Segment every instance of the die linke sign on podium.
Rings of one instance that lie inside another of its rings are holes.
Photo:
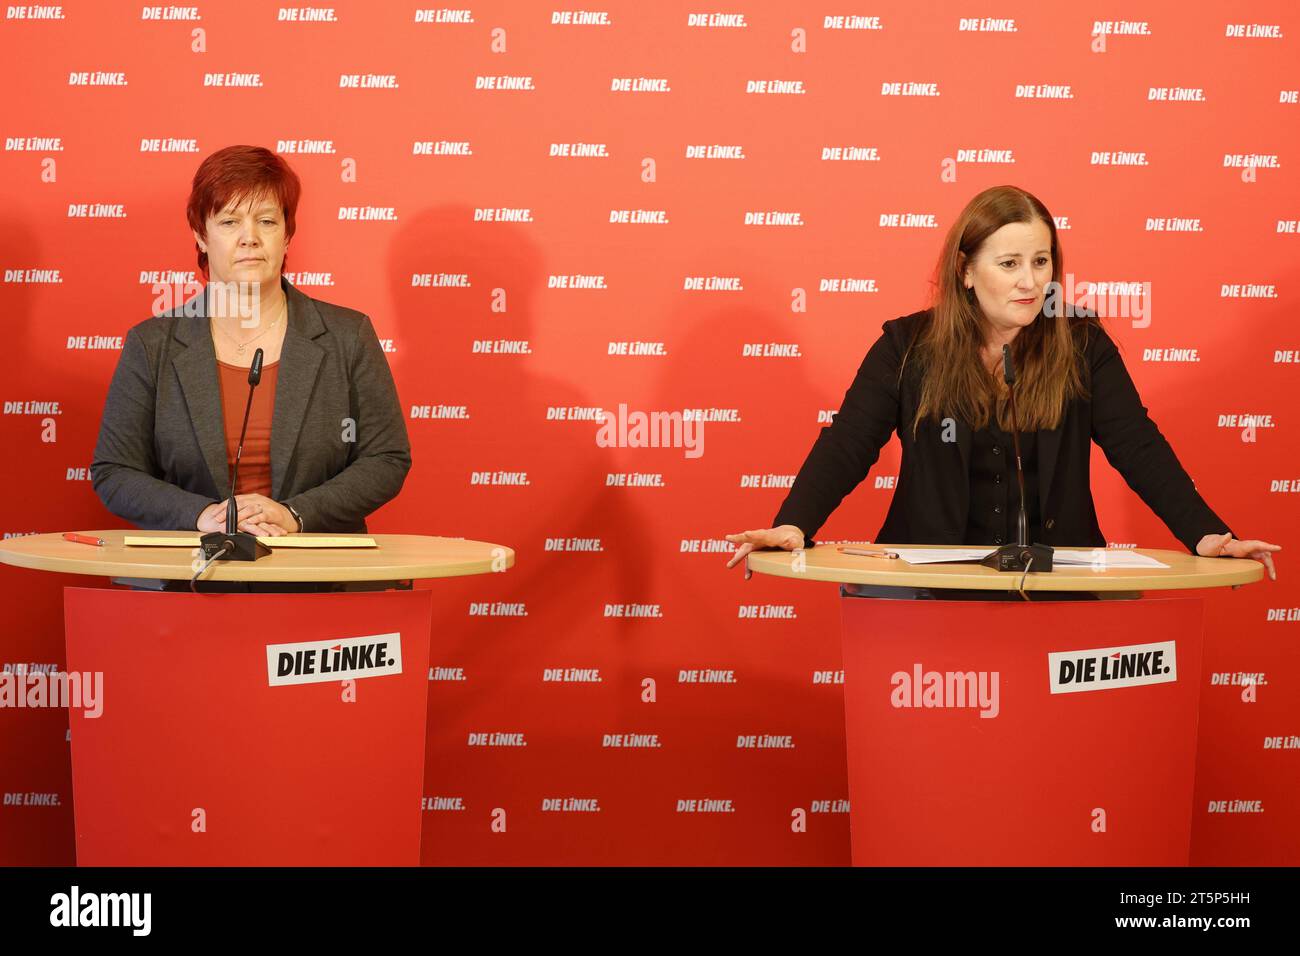
[[[842,600],[852,856],[857,865],[1184,865],[1189,861],[1204,604],[1198,599],[1031,603],[875,600],[847,597]]]
[[[247,594],[201,595],[70,588],[64,591],[68,670],[103,673],[104,701],[98,718],[70,710],[77,859],[80,865],[415,865],[419,864],[432,592],[426,590],[339,594]]]

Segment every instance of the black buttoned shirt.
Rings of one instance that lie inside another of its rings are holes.
[[[986,429],[973,430],[969,473],[970,503],[964,543],[971,546],[998,545],[1017,542],[1017,517],[1020,503],[1012,435],[992,423]],[[1020,433],[1021,460],[1025,478],[1025,485],[1028,543],[1042,540],[1036,446],[1036,432]]]

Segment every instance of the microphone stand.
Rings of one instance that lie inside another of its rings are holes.
[[[235,500],[238,471],[255,387],[260,383],[264,351],[259,347],[255,352],[248,376],[249,390],[231,481],[231,492],[226,511],[226,527],[224,532],[210,532],[201,536],[200,542],[201,552],[206,560],[254,561],[271,554],[271,550],[260,542],[255,535],[237,530],[238,522],[238,510]]]
[[[1017,542],[1000,547],[981,561],[981,565],[1000,571],[1027,571],[1031,568],[1036,572],[1051,572],[1054,549],[1046,544],[1028,544],[1025,485],[1018,434],[1019,430],[1014,396],[1016,379],[1009,345],[1004,344],[1002,350],[1004,370],[1004,380],[1007,385],[1013,429],[1012,433],[1020,500],[1017,518]]]

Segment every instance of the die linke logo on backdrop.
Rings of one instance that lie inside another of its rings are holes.
[[[362,637],[270,645],[266,649],[269,686],[276,686],[339,681],[370,677],[402,674],[400,632]]]
[[[1048,654],[1051,694],[1131,687],[1177,681],[1175,641],[1155,643],[1079,651],[1053,652]]]

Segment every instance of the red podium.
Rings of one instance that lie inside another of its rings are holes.
[[[1203,602],[1199,599],[1043,602],[1019,606],[1004,602],[866,599],[843,597],[846,730],[853,862],[862,865],[1188,865],[1202,646]],[[1071,680],[1061,683],[1062,660]]]
[[[1203,630],[1203,599],[1198,596],[1139,598],[1139,591],[1233,586],[1261,579],[1264,566],[1254,561],[1198,558],[1167,551],[1142,551],[1170,566],[1164,569],[1065,568],[1026,577],[1026,596],[1051,600],[944,600],[944,594],[977,598],[1019,583],[1022,577],[970,564],[922,565],[845,555],[827,544],[804,553],[756,552],[749,556],[751,570],[786,577],[841,583],[846,741],[853,865],[1115,865],[1186,866],[1189,862]]]
[[[103,713],[93,719],[80,709],[70,709],[74,804],[78,865],[419,865],[431,603],[432,591],[319,594],[190,594],[71,588],[64,590],[67,672],[102,672]],[[277,682],[282,653],[299,683]],[[320,670],[335,661],[354,666],[336,673]]]
[[[281,546],[260,561],[214,565],[210,576],[222,582],[254,582],[259,593],[200,593],[88,588],[65,588],[66,673],[97,681],[100,692],[93,708],[69,707],[78,865],[324,865],[365,866],[420,865],[432,591],[410,589],[409,579],[481,573],[508,569],[515,557],[509,548],[461,539],[374,535],[371,547],[319,549]],[[121,531],[88,532],[106,542],[100,549],[65,541],[57,533],[6,540],[0,548],[0,562],[49,571],[182,581],[192,573],[189,547],[126,547]],[[304,583],[320,583],[365,591],[304,592]]]

